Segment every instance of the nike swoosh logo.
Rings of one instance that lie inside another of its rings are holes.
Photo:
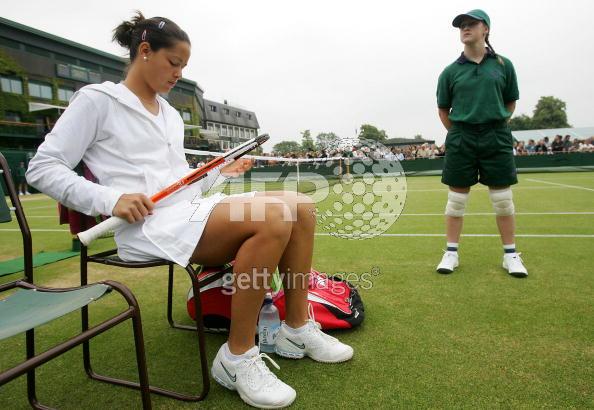
[[[285,339],[296,347],[300,349],[305,349],[305,345],[302,343],[303,344],[298,344],[291,340],[292,339],[287,338]]]
[[[231,380],[231,381],[235,383],[236,381],[236,375],[231,375],[231,373],[227,370],[222,362],[221,361],[221,365],[223,369]]]

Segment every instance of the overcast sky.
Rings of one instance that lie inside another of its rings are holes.
[[[302,0],[152,1],[38,1],[22,0],[2,9],[2,17],[114,54],[123,55],[124,51],[111,41],[112,30],[121,20],[130,18],[134,9],[140,8],[146,17],[165,16],[178,23],[190,36],[193,54],[183,76],[200,83],[206,98],[238,105],[256,112],[262,131],[272,135],[265,151],[281,140],[301,140],[300,131],[310,129],[314,136],[320,132],[332,132],[350,138],[361,124],[369,123],[387,131],[388,137],[411,137],[417,134],[442,142],[446,136],[436,114],[435,89],[438,75],[446,65],[455,60],[462,49],[457,30],[450,26],[453,16],[474,8],[482,8],[490,15],[492,24],[491,43],[497,52],[511,59],[518,73],[520,96],[516,113],[531,113],[540,95],[552,95],[566,101],[570,125],[594,127],[594,2],[587,0],[544,0],[424,1],[402,2],[386,0]]]

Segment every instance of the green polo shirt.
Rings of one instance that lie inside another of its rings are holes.
[[[451,108],[449,119],[454,122],[461,122],[473,124],[482,124],[507,120],[512,114],[505,109],[505,104],[519,99],[519,93],[516,75],[513,65],[509,59],[499,56],[503,62],[502,65],[496,56],[488,51],[482,61],[478,64],[467,59],[463,54],[453,63],[446,67],[439,77],[437,89],[437,103],[439,108]]]

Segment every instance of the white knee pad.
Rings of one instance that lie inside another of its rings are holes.
[[[448,201],[446,205],[445,211],[445,215],[455,217],[462,217],[464,214],[467,202],[469,197],[469,193],[461,193],[452,191],[448,191]]]
[[[511,188],[507,188],[503,190],[490,190],[489,194],[496,216],[509,216],[514,214],[515,210],[513,202],[513,197]]]

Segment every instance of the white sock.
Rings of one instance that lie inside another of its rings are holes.
[[[229,349],[228,344],[229,343],[225,343],[224,346],[224,352],[227,359],[231,361],[239,361],[241,360],[250,358],[258,354],[259,350],[257,346],[255,346],[251,348],[242,354],[238,355],[233,354]]]
[[[308,325],[308,323],[298,328],[293,328],[288,325],[285,322],[285,326],[286,328],[289,332],[290,333],[294,335],[297,335],[305,331]]]
[[[458,250],[459,243],[455,243],[447,242],[446,247],[447,245],[447,251],[452,252],[457,252]]]

